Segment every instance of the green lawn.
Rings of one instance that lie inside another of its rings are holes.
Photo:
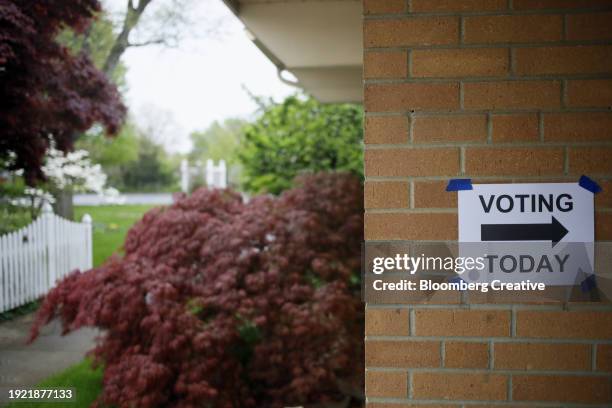
[[[111,255],[116,252],[122,251],[122,246],[126,235],[129,228],[144,215],[145,212],[154,207],[149,205],[109,205],[105,206],[79,206],[75,207],[75,220],[81,220],[82,216],[87,213],[92,217],[93,225],[93,261],[94,267],[99,265]]]
[[[101,366],[94,370],[91,366],[90,360],[86,359],[81,362],[69,368],[62,372],[48,378],[40,383],[37,388],[41,389],[50,388],[71,388],[75,390],[76,401],[66,402],[16,402],[8,405],[7,408],[57,408],[61,407],[82,408],[88,408],[100,393],[102,389],[102,380],[103,374]]]

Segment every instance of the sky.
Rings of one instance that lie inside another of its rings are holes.
[[[188,14],[198,23],[192,27],[198,34],[186,37],[177,48],[165,48],[157,46],[128,48],[121,61],[128,67],[126,101],[135,122],[145,128],[150,127],[161,129],[159,139],[171,152],[187,152],[190,147],[189,135],[192,131],[206,129],[213,121],[233,117],[252,118],[257,108],[249,93],[278,100],[297,91],[278,79],[275,66],[250,42],[242,24],[220,0],[194,0]],[[117,16],[125,7],[127,0],[103,0],[104,8]],[[155,9],[146,9],[143,19],[151,16]],[[177,0],[153,0],[152,6],[157,1],[159,5]]]

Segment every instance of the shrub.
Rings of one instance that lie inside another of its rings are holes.
[[[361,176],[363,171],[363,108],[355,104],[323,104],[312,98],[305,99],[297,96],[290,96],[281,103],[264,105],[262,115],[253,123],[244,127],[244,136],[238,151],[238,157],[244,169],[244,186],[248,191],[278,194],[291,187],[294,177],[299,174],[326,171],[340,171],[353,173]]]
[[[360,249],[362,238],[362,188],[357,176],[319,174],[298,179],[297,187],[278,197],[258,197],[245,204],[236,193],[225,190],[199,190],[168,207],[152,209],[127,234],[124,257],[113,257],[101,267],[84,272],[76,271],[64,279],[47,296],[38,314],[32,333],[33,339],[42,325],[59,316],[66,332],[85,326],[95,326],[103,330],[103,335],[92,353],[96,360],[105,365],[104,388],[98,403],[144,407],[281,407],[342,399],[347,388],[360,388],[363,342],[363,311],[359,296]]]

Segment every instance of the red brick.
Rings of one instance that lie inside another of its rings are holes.
[[[543,375],[515,375],[513,378],[512,390],[513,399],[517,401],[541,401],[556,402],[579,403],[605,403],[612,402],[612,396],[609,378],[605,377],[585,376],[569,376],[565,375],[561,376]]]
[[[612,338],[612,312],[598,311],[519,311],[517,314],[517,336],[521,337],[570,339],[608,339]]]
[[[404,341],[394,341],[372,340],[366,342],[365,361],[366,367],[383,367],[406,368],[440,367],[441,362],[440,351],[440,342]]]
[[[432,176],[436,175],[443,176],[453,176],[458,174],[459,170],[459,150],[455,148],[431,148],[423,149],[396,148],[392,149],[367,149],[365,152],[365,172],[368,177],[373,177],[377,176],[384,177]]]
[[[434,399],[457,400],[489,400],[498,401],[507,399],[507,377],[503,375],[492,374],[454,373],[416,372],[413,375],[413,395],[415,399]]]
[[[403,78],[407,76],[408,70],[408,62],[407,53],[404,51],[382,52],[374,51],[370,51],[364,53],[364,78]]]
[[[567,103],[568,107],[612,107],[612,80],[571,80],[567,82]]]
[[[457,215],[449,213],[365,213],[365,240],[453,240],[457,239]]]
[[[370,397],[407,398],[408,382],[408,377],[406,372],[387,372],[371,371],[367,370],[365,377],[366,394]]]
[[[368,336],[383,335],[392,336],[396,335],[401,336],[409,335],[409,314],[407,309],[379,309],[367,308],[365,315],[365,334]]]
[[[596,208],[608,208],[612,207],[612,180],[596,180],[602,189],[602,191],[595,195],[595,204]]]
[[[612,113],[606,112],[576,112],[574,113],[558,113],[544,114],[544,139],[547,141],[554,141],[559,142],[563,141],[578,142],[603,141],[612,141]]]
[[[608,40],[612,39],[612,30],[609,29],[612,27],[612,12],[603,13],[599,13],[579,14],[569,14],[567,17],[567,40],[574,41],[604,40]]]
[[[447,181],[433,181],[431,182],[414,182],[414,204],[415,208],[457,208],[457,192],[446,192]]]
[[[385,112],[389,111],[402,112],[414,110],[423,110],[456,109],[459,107],[459,85],[456,83],[402,83],[400,84],[370,84],[365,86],[364,95],[365,110],[369,112]]]
[[[400,19],[368,20],[364,21],[364,45],[366,48],[371,47],[388,47],[411,46],[436,45],[446,45],[458,43],[459,33],[459,19],[456,17],[411,17]]]
[[[411,0],[411,12],[459,12],[482,11],[490,11],[503,10],[507,8],[507,0],[464,0],[460,1],[454,0]]]
[[[409,206],[409,184],[406,182],[380,182],[368,181],[365,185],[364,192],[365,208],[405,208]]]
[[[423,309],[415,311],[415,332],[417,336],[459,336],[482,337],[488,336],[493,337],[507,337],[510,333],[510,312],[502,310],[452,310]]]
[[[591,367],[591,346],[586,344],[556,344],[534,343],[495,343],[494,348],[494,358],[495,369],[536,370],[568,370],[589,371]]]
[[[612,241],[612,213],[606,212],[597,211],[595,214],[595,239],[599,241]]]
[[[589,9],[606,7],[610,7],[610,0],[513,0],[513,8],[516,10],[526,10],[557,9]]]
[[[496,176],[509,175],[519,176],[540,175],[549,175],[562,174],[564,165],[563,152],[563,148],[475,148],[466,148],[465,157],[465,170],[468,175]]]
[[[424,116],[415,116],[413,124],[413,143],[421,143],[452,142],[481,141],[486,141],[487,135],[487,124],[486,115],[481,114],[475,115],[446,115]]]
[[[569,173],[578,175],[585,174],[593,175],[598,174],[606,175],[612,173],[612,148],[608,147],[571,147],[569,150]]]
[[[507,49],[496,48],[494,49],[468,49],[414,50],[412,53],[412,75],[415,77],[458,77],[481,76],[503,76],[508,74],[509,66],[509,54]]]
[[[539,141],[539,123],[537,114],[502,114],[492,116],[492,140],[497,143]]]
[[[445,343],[445,359],[444,366],[448,368],[487,368],[488,366],[489,357],[488,344],[486,343],[472,342],[457,342],[451,341]]]
[[[406,11],[406,0],[364,0],[363,5],[364,13],[365,15],[384,14],[393,14],[402,13]]]
[[[524,43],[537,42],[560,41],[562,38],[562,15],[495,15],[493,16],[473,16],[465,17],[464,22],[464,41],[467,43]]]
[[[612,372],[612,344],[599,344],[595,347],[597,347],[597,359],[596,366],[598,371]]]
[[[515,73],[519,75],[566,74],[602,74],[612,72],[612,46],[558,46],[556,47],[539,47],[519,48],[514,51],[515,59]]]
[[[500,82],[486,82],[464,83],[464,105],[466,109],[521,109],[556,108],[560,107],[561,99],[561,90],[559,81],[504,81]]]
[[[408,127],[409,121],[406,116],[367,116],[365,119],[365,131],[364,142],[367,144],[394,144],[407,143],[409,138],[408,135]]]

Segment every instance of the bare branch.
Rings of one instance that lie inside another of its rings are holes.
[[[136,43],[129,42],[127,46],[130,47],[140,47],[152,45],[166,45],[167,41],[163,38],[157,38],[159,39],[155,39],[139,42],[134,42]]]

